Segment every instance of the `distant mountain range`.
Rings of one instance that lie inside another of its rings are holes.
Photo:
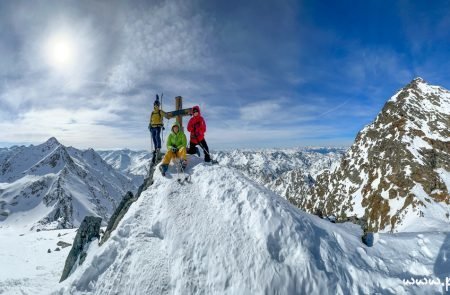
[[[16,146],[0,150],[0,224],[5,225],[11,224],[40,229],[65,228],[77,227],[86,215],[101,216],[106,222],[126,191],[136,189],[130,178],[122,174],[109,165],[92,149],[81,151],[71,147],[65,147],[54,138],[50,138],[47,142],[36,146]]]
[[[299,200],[309,193],[310,189],[314,186],[316,177],[324,171],[329,170],[338,165],[347,148],[319,147],[315,148],[272,149],[258,150],[237,150],[226,152],[224,151],[215,153],[214,155],[220,164],[237,169],[247,176],[275,192],[288,200],[292,203],[297,204]]]
[[[106,162],[117,170],[133,179],[135,185],[138,186],[142,184],[144,178],[148,173],[149,162],[151,161],[152,155],[147,151],[134,151],[127,149],[117,150],[96,151],[103,159]]]

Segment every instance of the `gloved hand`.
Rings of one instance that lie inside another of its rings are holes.
[[[151,124],[148,125],[148,130],[151,131]]]
[[[177,153],[178,149],[177,147],[173,146],[172,145],[171,150],[173,153]]]

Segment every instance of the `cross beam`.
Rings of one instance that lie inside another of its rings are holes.
[[[180,124],[181,127],[183,127],[182,117],[185,116],[190,116],[192,113],[192,108],[190,108],[182,109],[182,98],[181,96],[177,96],[176,98],[175,96],[175,105],[176,109],[175,111],[167,112],[166,113],[166,114],[169,119],[173,117],[176,117],[176,121]]]

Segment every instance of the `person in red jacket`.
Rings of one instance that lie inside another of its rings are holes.
[[[206,125],[205,121],[201,115],[199,106],[194,106],[192,110],[192,117],[188,123],[187,129],[190,133],[190,143],[188,151],[188,154],[193,154],[197,153],[197,144],[201,147],[204,152],[204,158],[205,162],[211,162],[211,159],[208,146],[205,140],[204,135],[206,131]]]

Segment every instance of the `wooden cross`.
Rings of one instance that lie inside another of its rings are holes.
[[[176,121],[180,124],[181,128],[183,128],[182,117],[185,116],[190,116],[192,113],[192,108],[190,108],[182,109],[182,98],[181,96],[177,96],[176,98],[175,96],[175,106],[176,110],[175,111],[167,112],[166,113],[167,118],[169,119],[173,117],[176,117]]]

